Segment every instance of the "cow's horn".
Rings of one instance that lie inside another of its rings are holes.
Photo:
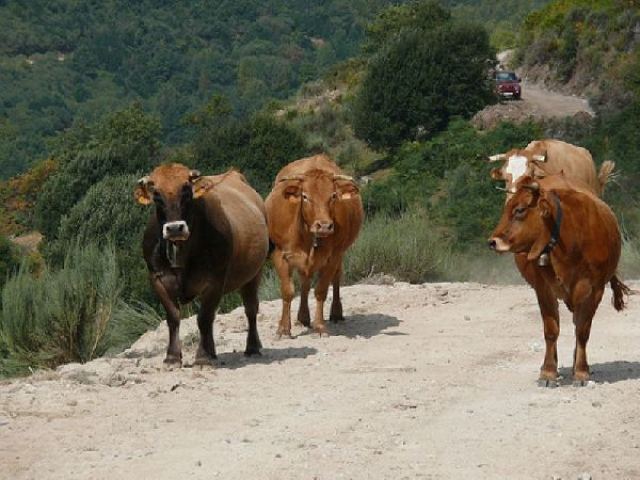
[[[149,176],[145,176],[141,178],[140,178],[137,183],[141,186],[145,186],[149,183],[150,179],[150,177]]]
[[[190,175],[189,176],[190,180],[194,180],[200,177],[201,175],[200,171],[195,169],[194,169],[190,171]]]
[[[492,162],[501,161],[506,159],[506,154],[502,153],[503,154],[499,154],[493,155],[489,157],[489,161]]]
[[[299,181],[303,180],[303,176],[301,175],[296,175],[292,176],[288,176],[280,178],[278,181],[279,182],[287,181],[292,180],[299,180]]]
[[[533,192],[538,192],[540,188],[538,182],[530,182],[532,183],[523,185],[523,188],[530,190]]]
[[[546,154],[541,154],[543,155],[537,154],[532,156],[533,160],[541,162],[545,162],[546,160]]]
[[[335,179],[333,180],[339,180],[352,181],[353,183],[353,177],[345,175],[335,174],[334,174],[333,178]]]

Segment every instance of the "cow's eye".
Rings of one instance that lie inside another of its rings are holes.
[[[337,199],[337,192],[333,192],[331,196],[331,200],[333,200]]]
[[[522,218],[525,214],[527,210],[527,207],[521,206],[517,207],[516,207],[513,212],[515,217],[518,218]]]
[[[305,193],[303,191],[302,196],[303,201],[307,202],[311,201],[310,200],[309,196]]]
[[[154,192],[153,196],[153,200],[157,205],[161,205],[163,204],[163,200],[161,195],[157,192]]]

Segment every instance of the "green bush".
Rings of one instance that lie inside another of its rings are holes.
[[[113,114],[87,132],[69,134],[72,138],[66,143],[61,144],[61,168],[44,184],[42,192],[38,198],[35,210],[35,223],[49,241],[54,239],[58,230],[61,218],[86,194],[90,187],[108,175],[129,174],[141,174],[151,168],[157,160],[160,145],[158,139],[160,131],[159,121],[145,114],[139,105],[134,104],[130,108]]]
[[[67,253],[67,248],[76,242],[81,244],[94,243],[100,246],[114,245],[121,273],[123,290],[122,294],[125,299],[136,299],[155,304],[156,300],[149,286],[147,270],[142,254],[142,236],[153,209],[143,207],[134,202],[132,193],[138,176],[130,175],[109,176],[89,188],[85,196],[71,208],[67,215],[62,218],[55,239],[44,247],[46,258],[51,266],[61,265]]]
[[[18,269],[20,264],[20,257],[16,248],[6,237],[0,235],[0,287],[5,283],[6,279]]]
[[[46,269],[37,278],[23,268],[6,283],[2,291],[2,311],[0,317],[0,338],[8,358],[0,362],[0,373],[33,368],[50,368],[66,362],[86,362],[103,354],[113,347],[122,347],[159,320],[149,307],[126,305],[121,298],[122,284],[113,248],[101,249],[94,245],[80,246],[76,244],[69,249],[62,268],[56,271]]]
[[[386,215],[379,215],[370,219],[365,223],[357,241],[347,253],[344,265],[344,277],[346,282],[351,283],[379,273],[390,274],[397,279],[414,283],[419,283],[435,279],[445,270],[451,255],[450,243],[444,240],[442,234],[423,211],[413,210],[395,219]]]

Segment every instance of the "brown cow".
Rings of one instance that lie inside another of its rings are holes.
[[[541,384],[555,386],[557,379],[557,340],[559,333],[558,299],[562,299],[573,314],[576,339],[573,370],[575,383],[583,384],[590,378],[586,352],[593,317],[602,298],[605,286],[609,282],[613,291],[613,305],[618,310],[624,309],[624,295],[630,291],[615,275],[621,251],[621,237],[616,218],[608,206],[588,189],[570,182],[562,175],[553,175],[536,181],[529,177],[522,179],[516,192],[506,204],[501,218],[489,241],[489,246],[497,252],[511,252],[516,254],[516,263],[522,275],[535,290],[543,320],[546,351],[540,375]],[[551,259],[548,265],[540,266],[536,260],[545,251]]]
[[[302,325],[310,327],[308,299],[312,276],[317,272],[319,276],[315,289],[316,307],[313,328],[321,335],[326,332],[323,309],[329,285],[333,282],[333,297],[330,315],[330,321],[344,320],[339,291],[344,253],[357,237],[363,220],[363,209],[358,187],[351,178],[343,175],[339,167],[324,154],[295,161],[284,167],[277,175],[273,189],[265,201],[270,238],[275,246],[272,259],[280,279],[283,302],[283,309],[277,335],[291,335],[290,304],[294,296],[293,271],[298,270],[301,281],[301,300],[297,318]]]
[[[527,177],[532,177],[536,179],[563,172],[572,181],[581,182],[597,195],[601,196],[606,184],[614,169],[615,163],[611,161],[605,161],[597,174],[593,158],[588,150],[557,140],[546,139],[531,142],[523,149],[513,149],[506,153],[490,156],[489,160],[493,162],[504,161],[502,166],[492,170],[491,177],[495,180],[504,180],[508,198],[516,191],[519,181]]]
[[[155,202],[155,214],[151,216],[143,238],[143,254],[149,270],[151,284],[166,311],[169,330],[169,344],[164,362],[168,364],[181,364],[182,354],[179,340],[180,304],[199,298],[201,305],[197,318],[200,335],[200,341],[194,364],[207,365],[217,357],[213,338],[213,323],[217,306],[225,293],[240,289],[249,325],[245,355],[260,354],[261,345],[256,324],[258,305],[257,292],[263,265],[268,253],[268,235],[264,206],[261,198],[238,172],[230,171],[222,175],[206,177],[180,164],[166,164],[158,167],[148,176],[141,179],[135,191],[135,199],[144,206]]]

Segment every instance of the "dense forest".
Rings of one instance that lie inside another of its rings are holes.
[[[91,124],[107,113],[125,107],[136,99],[161,119],[163,143],[178,144],[189,138],[182,119],[216,94],[227,95],[236,111],[243,113],[255,111],[271,99],[284,99],[304,82],[317,77],[330,66],[357,53],[367,23],[383,7],[393,2],[389,0],[357,1],[333,0],[316,4],[298,0],[257,1],[243,0],[214,2],[198,1],[183,2],[147,0],[142,1],[8,0],[0,3],[0,131],[0,179],[21,172],[48,153],[47,142],[57,133],[74,125]]]
[[[467,1],[357,2],[327,1],[310,7],[302,1],[222,2],[214,8],[207,2],[39,2],[0,1],[0,72],[4,88],[0,95],[0,176],[24,172],[0,183],[0,287],[3,283],[0,319],[0,376],[24,372],[27,367],[50,367],[66,361],[83,361],[122,347],[159,320],[140,251],[140,238],[149,212],[132,201],[134,180],[162,161],[179,161],[211,174],[238,167],[261,194],[267,194],[276,171],[290,161],[315,152],[329,152],[346,171],[370,181],[362,190],[368,221],[345,262],[345,277],[349,283],[380,272],[408,281],[511,279],[502,263],[484,255],[484,241],[502,209],[503,195],[490,180],[486,156],[544,137],[555,137],[590,148],[597,162],[616,160],[620,174],[606,192],[620,219],[625,233],[625,259],[632,268],[639,263],[640,213],[638,206],[640,103],[640,56],[635,31],[640,8],[625,1],[570,0],[514,2]],[[475,113],[496,101],[490,74],[499,47],[516,46],[515,59],[526,72],[544,64],[559,87],[571,88],[591,55],[590,45],[607,45],[607,68],[594,69],[594,84],[617,86],[590,90],[597,117],[500,124],[489,132],[476,129],[470,120]],[[24,248],[4,238],[34,230],[45,236],[36,248]],[[262,297],[278,295],[272,273],[267,268]],[[221,308],[234,307],[238,299],[230,296]],[[50,338],[68,338],[64,348]],[[570,45],[567,24],[576,32]]]

